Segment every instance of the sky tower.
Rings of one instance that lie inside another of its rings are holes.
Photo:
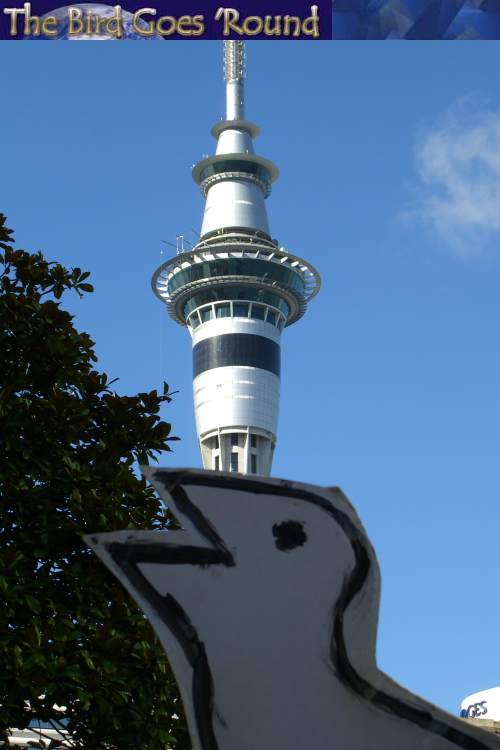
[[[247,474],[269,475],[276,441],[280,392],[280,341],[283,328],[296,322],[305,312],[307,304],[319,291],[320,276],[313,266],[287,251],[271,236],[265,203],[279,170],[271,161],[255,154],[253,140],[259,133],[258,127],[244,117],[244,43],[239,41],[225,41],[224,46],[224,75],[226,83],[226,118],[215,125],[211,132],[217,140],[216,154],[197,163],[191,173],[206,200],[199,243],[160,265],[151,282],[155,294],[164,302],[171,317],[190,331],[193,349],[193,388],[196,425],[204,468]]]

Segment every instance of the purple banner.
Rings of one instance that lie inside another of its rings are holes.
[[[330,1],[284,0],[259,1],[251,3],[247,0],[226,6],[219,0],[201,3],[197,0],[163,0],[145,5],[138,2],[127,3],[127,7],[97,3],[80,3],[54,8],[54,4],[45,0],[32,0],[32,2],[8,2],[3,4],[0,16],[0,39],[56,40],[101,38],[123,40],[215,39],[323,40],[332,38],[332,7]]]

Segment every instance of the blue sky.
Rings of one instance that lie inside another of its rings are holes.
[[[248,43],[247,115],[262,127],[256,150],[279,164],[281,174],[267,203],[273,235],[291,251],[311,261],[322,272],[323,288],[303,319],[284,333],[280,424],[274,475],[342,487],[360,514],[379,556],[383,585],[378,649],[380,666],[403,685],[454,712],[465,694],[500,684],[498,569],[499,565],[499,460],[500,100],[497,78],[500,48],[496,43],[253,42]],[[168,466],[200,466],[192,408],[189,334],[170,320],[148,286],[154,270],[171,252],[161,241],[200,227],[203,200],[189,173],[192,164],[214,148],[209,129],[223,114],[221,43],[164,41],[153,44],[2,44],[1,49],[3,112],[0,202],[21,247],[44,250],[48,258],[91,271],[96,293],[68,302],[78,325],[94,337],[100,365],[126,394],[160,386],[164,378],[179,393],[163,413],[182,440],[163,461]]]

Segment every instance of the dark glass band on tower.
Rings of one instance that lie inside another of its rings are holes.
[[[274,341],[263,336],[249,334],[235,333],[233,334],[217,335],[204,339],[193,347],[193,377],[195,378],[201,373],[214,368],[223,367],[240,366],[258,368],[269,371],[280,377],[280,346]]]

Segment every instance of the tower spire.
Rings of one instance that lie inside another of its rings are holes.
[[[244,89],[245,67],[245,50],[243,41],[229,40],[224,42],[224,78],[226,82],[226,120],[244,120]]]

